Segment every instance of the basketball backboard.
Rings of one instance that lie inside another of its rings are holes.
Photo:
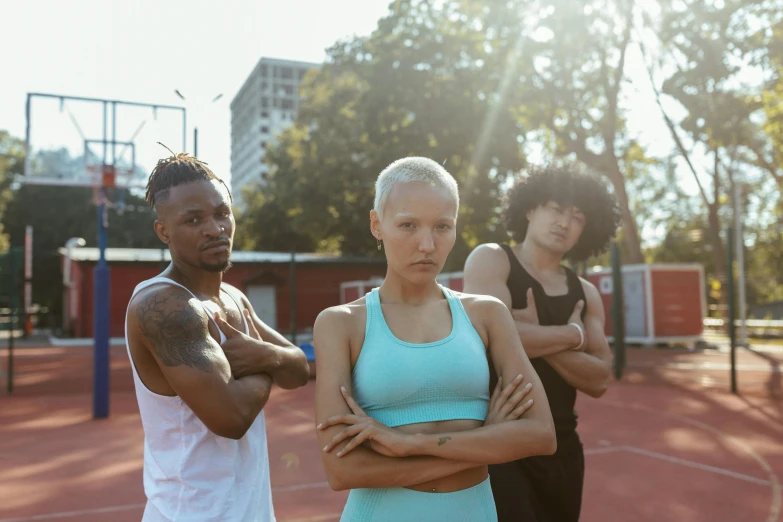
[[[105,253],[108,242],[108,208],[122,206],[124,191],[144,188],[149,173],[161,158],[171,154],[161,143],[175,152],[186,151],[186,110],[180,107],[114,100],[36,93],[28,93],[26,107],[25,169],[19,182],[27,184],[92,187],[97,210],[99,261],[93,270],[95,327],[94,342],[93,418],[106,418],[109,412],[109,311],[111,304],[109,297],[110,278]],[[119,206],[111,201],[111,193],[119,194]]]
[[[27,155],[22,183],[35,184],[97,187],[103,181],[103,165],[114,165],[117,188],[143,188],[149,174],[159,159],[171,155],[159,142],[176,152],[186,151],[186,111],[181,107],[35,93],[29,93],[26,106],[27,120],[26,145]]]

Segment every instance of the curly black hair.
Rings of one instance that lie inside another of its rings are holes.
[[[528,212],[546,204],[551,201],[566,206],[573,206],[581,210],[585,217],[585,227],[576,245],[566,254],[566,258],[573,262],[581,262],[604,251],[615,236],[621,219],[621,210],[614,196],[603,181],[597,176],[574,165],[561,166],[551,165],[531,168],[527,174],[516,181],[504,197],[502,218],[506,229],[516,242],[522,242],[526,235],[529,223],[527,217]]]
[[[176,154],[161,143],[161,145],[171,152],[172,156],[160,159],[150,175],[147,183],[145,199],[150,206],[154,207],[159,203],[166,203],[171,188],[189,182],[205,180],[218,180],[226,189],[232,202],[233,198],[229,189],[223,180],[216,176],[207,165],[208,164],[186,153]]]

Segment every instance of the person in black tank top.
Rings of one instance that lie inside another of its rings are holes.
[[[489,244],[480,245],[469,256],[464,269],[464,292],[496,296],[511,309],[525,350],[546,391],[557,433],[558,449],[554,455],[532,457],[509,463],[490,466],[490,479],[500,522],[577,522],[580,516],[584,473],[584,453],[578,434],[575,406],[578,390],[597,398],[605,392],[611,376],[611,352],[604,334],[605,315],[601,298],[596,288],[562,264],[564,259],[579,263],[605,250],[616,231],[620,218],[619,206],[598,177],[571,167],[546,167],[534,169],[510,188],[504,207],[504,220],[507,230],[517,242],[516,246]]]

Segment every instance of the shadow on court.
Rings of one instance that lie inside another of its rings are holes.
[[[587,467],[582,520],[586,522],[621,521],[733,522],[739,520],[772,522],[780,520],[781,500],[780,478],[783,474],[783,413],[781,409],[780,370],[783,354],[741,351],[738,359],[740,396],[728,394],[727,354],[665,350],[629,350],[626,374],[602,399],[579,398],[577,405]],[[141,478],[143,435],[136,405],[129,363],[123,347],[112,347],[111,418],[103,420],[91,420],[92,357],[90,348],[24,347],[15,351],[16,376],[14,397],[0,396],[0,522],[56,521],[139,521],[143,509],[144,497]],[[266,410],[275,511],[280,522],[337,521],[347,494],[332,492],[326,483],[313,428],[313,382],[307,387],[293,391],[275,390]]]

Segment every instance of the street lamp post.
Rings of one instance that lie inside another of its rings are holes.
[[[193,156],[198,158],[198,130],[197,125],[194,125],[193,138],[193,143],[194,151]],[[187,102],[187,101],[183,94],[177,89],[173,90],[177,96],[184,101]],[[214,103],[223,97],[222,92],[212,99],[211,103]]]

